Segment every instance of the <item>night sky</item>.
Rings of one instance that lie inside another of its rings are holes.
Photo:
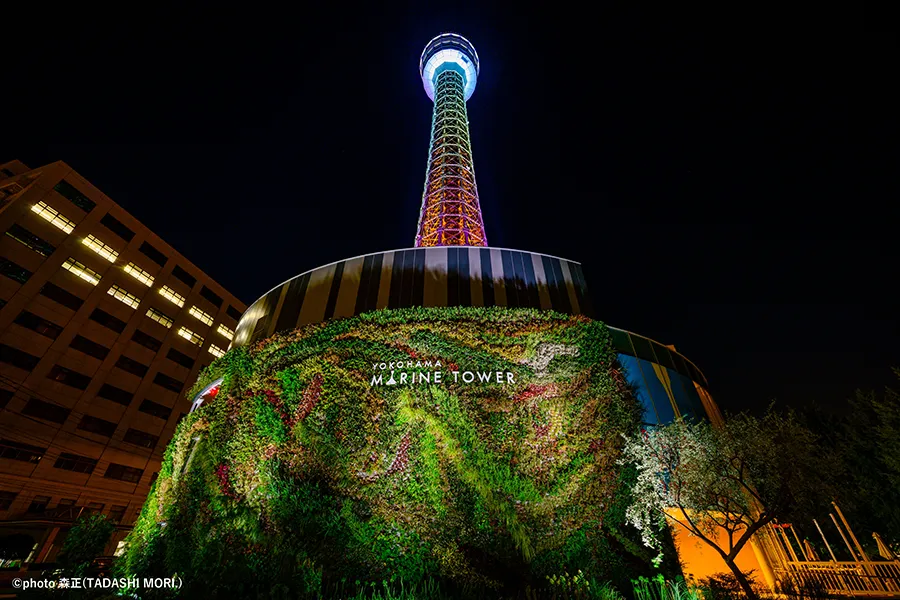
[[[50,26],[41,19],[6,30],[1,161],[18,158],[33,167],[57,160],[66,162],[248,304],[286,278],[334,260],[412,245],[422,193],[432,108],[418,78],[418,58],[426,42],[441,31],[457,31],[472,40],[482,61],[481,78],[468,106],[474,157],[487,234],[492,246],[540,252],[582,261],[599,319],[677,347],[706,373],[714,396],[725,408],[763,408],[773,399],[795,406],[814,401],[837,408],[857,387],[877,388],[896,381],[889,368],[900,365],[900,320],[897,307],[898,225],[898,47],[895,35],[872,26],[872,17],[845,11],[839,14],[733,13],[622,14],[596,8],[585,14],[552,2],[544,12],[519,12],[459,3],[424,3],[355,9],[348,5],[310,9],[299,3],[288,13],[263,5],[244,4],[239,12],[86,14]]]

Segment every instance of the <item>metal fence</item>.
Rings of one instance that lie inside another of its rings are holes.
[[[788,561],[775,571],[780,581],[789,581],[799,589],[819,589],[831,594],[863,597],[900,598],[900,561]]]

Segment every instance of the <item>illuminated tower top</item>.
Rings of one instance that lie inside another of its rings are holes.
[[[460,35],[445,33],[434,38],[426,45],[420,60],[420,73],[426,93],[434,102],[434,107],[429,158],[415,246],[487,246],[474,171],[469,133],[466,102],[474,92],[480,68],[478,56],[472,44]]]
[[[473,45],[466,39],[459,35],[451,33],[445,33],[434,38],[427,44],[420,59],[420,64],[419,68],[425,90],[430,99],[435,100],[435,90],[437,77],[445,70],[449,69],[456,70],[465,78],[464,97],[466,101],[470,98],[475,89],[479,72],[479,59]]]

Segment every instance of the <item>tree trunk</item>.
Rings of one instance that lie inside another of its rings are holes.
[[[744,592],[748,600],[760,600],[756,592],[752,587],[749,580],[746,576],[737,566],[734,560],[730,560],[726,558],[725,561],[728,566],[731,570]]]

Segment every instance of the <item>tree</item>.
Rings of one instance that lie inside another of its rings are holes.
[[[815,405],[804,409],[804,416],[812,429],[833,451],[842,468],[847,483],[836,498],[851,524],[867,532],[876,531],[892,542],[900,542],[900,393],[888,387],[883,394],[858,390],[846,405],[831,411]],[[877,552],[869,535],[861,535],[859,541],[873,553]]]
[[[713,548],[722,558],[737,579],[748,598],[758,598],[747,577],[736,565],[735,560],[754,534],[774,520],[804,519],[832,497],[827,458],[818,450],[815,435],[790,412],[783,414],[770,409],[761,419],[744,413],[727,417],[724,426],[716,427],[706,422],[692,423],[681,421],[657,428],[645,430],[638,436],[626,440],[625,460],[635,463],[639,474],[632,492],[633,500],[627,511],[628,520],[641,531],[644,544],[660,549],[658,532],[665,522],[685,529]]]
[[[68,532],[58,559],[60,566],[70,576],[83,576],[89,569],[94,559],[101,556],[112,534],[115,530],[115,523],[104,515],[98,513],[88,515],[79,519]]]
[[[62,579],[90,577],[97,575],[90,569],[94,559],[102,555],[106,545],[115,529],[115,523],[102,514],[89,514],[76,521],[67,534],[58,558],[58,569],[51,572],[44,572],[41,577],[58,582]],[[47,600],[64,596],[67,600],[111,600],[117,597],[107,589],[82,587],[68,589],[65,594],[60,594],[58,589],[46,588],[36,588],[20,591],[17,597],[21,600]]]

